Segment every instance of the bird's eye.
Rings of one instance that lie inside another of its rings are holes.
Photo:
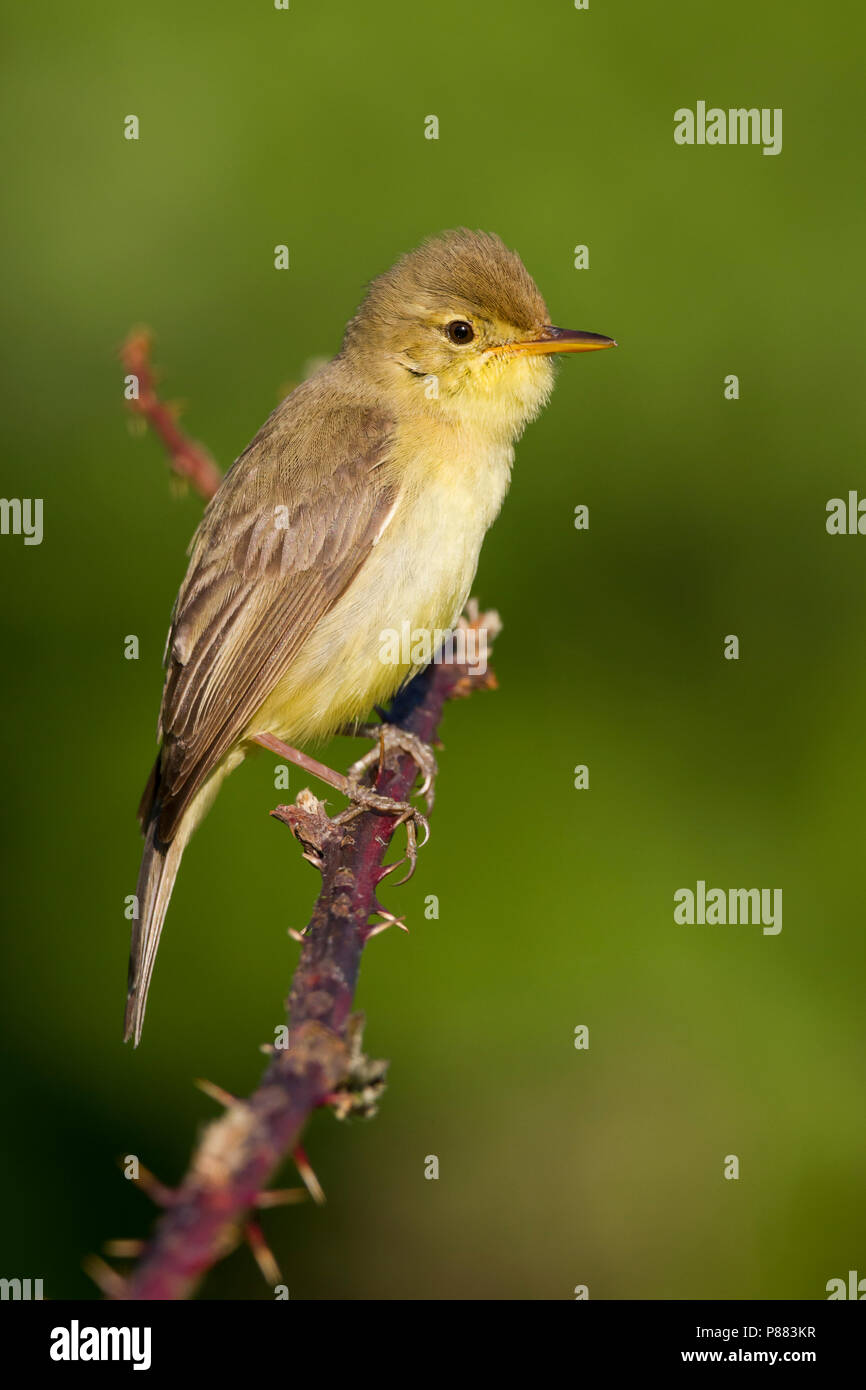
[[[463,345],[472,341],[475,335],[473,327],[469,322],[462,320],[454,320],[447,324],[446,329],[447,336],[451,342],[457,345]]]

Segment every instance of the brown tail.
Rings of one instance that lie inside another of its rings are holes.
[[[169,844],[160,840],[157,830],[160,809],[157,791],[159,774],[158,761],[145,792],[140,810],[145,826],[145,844],[136,891],[138,914],[133,923],[130,952],[124,1042],[133,1037],[135,1047],[140,1041],[148,993],[163,924],[186,841],[182,824]]]

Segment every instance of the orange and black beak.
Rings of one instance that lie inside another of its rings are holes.
[[[534,336],[528,339],[518,340],[504,345],[503,351],[526,354],[544,354],[593,351],[617,346],[616,341],[608,337],[589,332],[559,328],[547,324]]]

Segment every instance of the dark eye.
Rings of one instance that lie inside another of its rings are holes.
[[[458,345],[462,345],[471,342],[475,335],[474,330],[471,324],[462,320],[453,320],[446,327],[446,332],[451,342]]]

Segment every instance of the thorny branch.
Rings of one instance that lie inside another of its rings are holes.
[[[135,378],[138,394],[127,397],[127,406],[135,415],[143,417],[160,439],[167,453],[172,470],[178,477],[188,480],[205,500],[209,500],[219,487],[221,479],[220,469],[203,446],[189,438],[179,426],[177,420],[178,409],[159,399],[156,390],[156,375],[151,363],[152,338],[148,330],[140,329],[129,334],[120,351],[121,360],[128,375]]]
[[[293,805],[279,806],[271,814],[287,825],[323,878],[288,999],[289,1046],[264,1048],[271,1056],[259,1086],[244,1100],[206,1084],[203,1088],[226,1105],[225,1113],[205,1130],[179,1186],[170,1191],[142,1171],[142,1184],[164,1209],[152,1236],[140,1249],[135,1243],[115,1242],[108,1247],[116,1255],[139,1255],[131,1274],[125,1279],[103,1262],[91,1259],[89,1269],[110,1299],[175,1300],[189,1296],[204,1273],[243,1239],[247,1239],[268,1282],[279,1283],[279,1272],[252,1212],[293,1198],[295,1194],[267,1191],[267,1184],[290,1153],[312,1191],[315,1180],[298,1142],[312,1111],[328,1104],[340,1119],[351,1113],[373,1114],[387,1065],[366,1059],[360,1047],[362,1018],[351,1011],[363,948],[373,935],[399,920],[376,901],[378,885],[396,866],[382,866],[396,828],[394,816],[367,809],[349,823],[337,824],[310,790],[301,790]],[[456,664],[432,664],[399,694],[385,718],[432,747],[446,701],[482,688],[495,688],[494,676]],[[129,402],[146,414],[170,449],[174,466],[206,493],[206,472],[188,461],[208,456],[185,440],[174,422],[171,444],[159,421],[165,421],[149,377],[148,404]],[[409,797],[419,769],[410,753],[394,748],[382,754],[375,791],[401,802]],[[500,628],[496,613],[480,615],[472,605],[467,622],[491,642]],[[135,360],[126,344],[124,363],[147,364],[146,348]]]

